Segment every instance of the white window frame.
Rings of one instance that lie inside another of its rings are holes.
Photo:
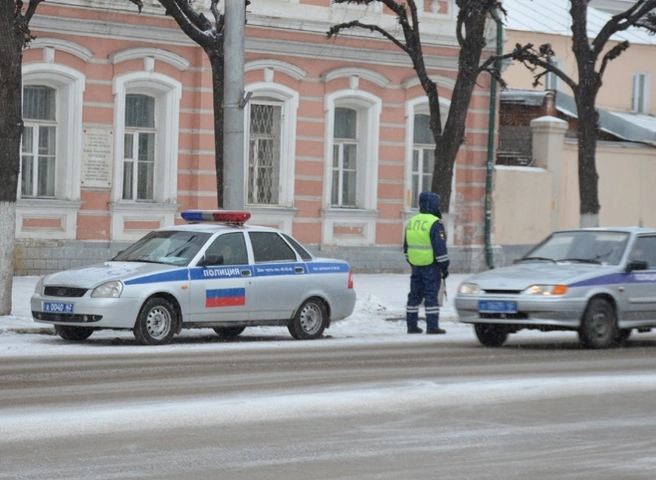
[[[649,114],[649,104],[650,82],[650,76],[649,72],[635,72],[633,75],[632,102],[632,112],[636,113],[645,114]],[[642,78],[644,91],[639,93],[639,83]]]
[[[296,213],[294,206],[294,190],[297,120],[297,113],[299,105],[299,93],[290,88],[272,81],[249,83],[244,89],[252,94],[251,98],[245,108],[244,115],[244,202],[251,213],[251,222],[255,223],[259,222],[269,225],[273,223],[286,232],[291,233],[293,219]],[[282,105],[281,118],[279,192],[278,205],[255,205],[247,204],[248,180],[248,163],[250,132],[250,102],[257,103],[259,99],[263,102],[272,101],[278,102]]]
[[[16,238],[75,239],[77,234],[77,215],[81,205],[80,194],[82,148],[82,121],[83,99],[86,79],[84,74],[72,68],[54,63],[42,62],[26,64],[22,67],[23,85],[43,85],[56,89],[56,119],[57,124],[56,151],[55,198],[20,198],[20,187],[17,192],[16,231]],[[37,228],[26,230],[22,227],[25,219],[59,219],[61,228]]]
[[[177,179],[180,102],[182,91],[182,83],[165,75],[150,71],[138,71],[129,73],[115,77],[113,83],[113,92],[115,97],[114,112],[114,168],[110,207],[111,213],[111,239],[122,241],[134,241],[147,232],[140,230],[125,230],[125,222],[157,221],[160,226],[172,225],[178,208],[177,201]],[[155,169],[154,194],[152,202],[127,200],[122,199],[123,163],[125,124],[125,96],[129,93],[136,93],[155,97],[155,115],[158,120]]]
[[[326,96],[324,105],[325,117],[324,185],[322,219],[323,226],[322,243],[328,245],[375,245],[375,228],[379,213],[376,209],[377,203],[379,135],[382,100],[373,94],[353,88],[330,93]],[[331,205],[332,188],[334,131],[334,112],[337,107],[351,108],[358,111],[358,158],[356,208],[339,208]],[[364,234],[351,238],[338,238],[333,234],[336,226],[354,227],[360,229]]]

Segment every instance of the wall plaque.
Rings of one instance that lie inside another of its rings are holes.
[[[113,130],[106,128],[85,128],[83,132],[82,163],[82,177],[81,184],[83,187],[104,188],[111,188],[112,182],[113,148],[113,141],[114,134]]]

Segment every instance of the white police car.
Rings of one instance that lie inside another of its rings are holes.
[[[38,283],[31,299],[32,316],[36,322],[53,324],[58,335],[67,340],[82,341],[99,329],[131,329],[139,342],[148,345],[166,344],[184,328],[213,328],[220,337],[229,338],[239,335],[248,326],[286,326],[295,339],[313,339],[321,336],[332,320],[340,320],[352,314],[356,298],[348,262],[315,257],[291,236],[272,228],[244,225],[251,215],[245,211],[182,211],[182,216],[189,224],[154,230],[109,261],[93,266],[72,269],[44,276]]]
[[[633,227],[595,228],[555,232],[513,265],[487,271],[470,277],[459,286],[455,304],[461,322],[472,324],[481,343],[487,346],[501,346],[509,335],[522,329],[577,331],[582,345],[591,348],[605,348],[624,342],[634,330],[645,332],[656,326],[656,229]]]

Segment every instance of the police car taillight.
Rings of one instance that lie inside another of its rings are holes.
[[[237,224],[242,224],[249,220],[251,216],[250,212],[240,211],[216,210],[217,211],[197,210],[181,211],[181,215],[184,220],[188,222],[211,222]]]
[[[352,277],[352,273],[349,269],[348,281],[348,285],[347,288],[349,289],[353,289],[354,287],[354,283]]]

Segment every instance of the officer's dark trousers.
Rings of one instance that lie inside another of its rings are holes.
[[[410,281],[410,290],[408,297],[406,312],[406,320],[408,328],[413,328],[417,326],[419,306],[423,298],[426,315],[427,330],[433,330],[438,328],[439,315],[438,296],[440,285],[440,268],[435,264],[432,265],[419,267],[413,266]]]

